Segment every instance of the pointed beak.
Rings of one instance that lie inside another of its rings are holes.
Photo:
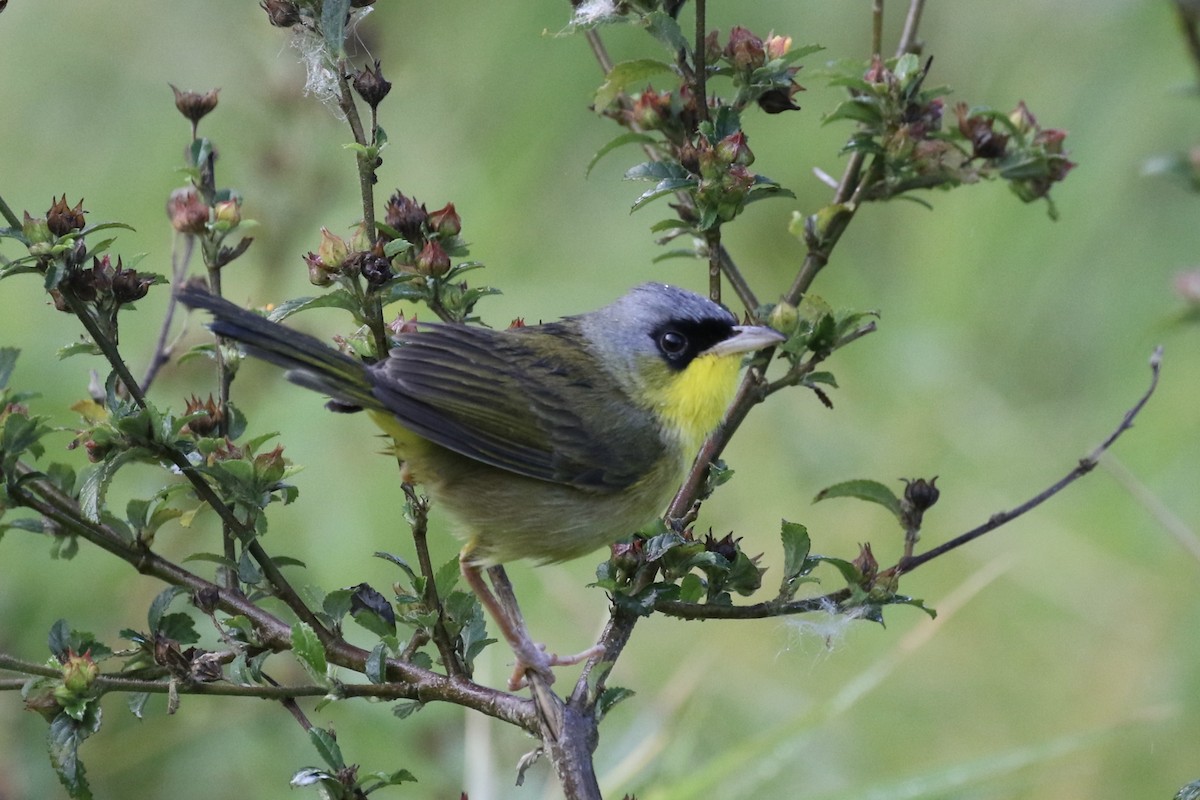
[[[732,336],[721,341],[704,351],[703,355],[724,356],[755,351],[784,342],[786,337],[774,329],[764,326],[734,326]]]

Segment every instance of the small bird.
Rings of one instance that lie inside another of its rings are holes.
[[[459,557],[463,575],[499,625],[519,661],[512,686],[527,667],[548,676],[548,666],[572,662],[549,655],[531,642],[516,609],[505,609],[490,592],[480,573],[485,568],[526,557],[542,564],[576,558],[633,533],[663,511],[707,436],[719,425],[735,389],[743,355],[782,342],[785,337],[769,327],[741,325],[729,310],[700,295],[662,283],[645,283],[598,310],[554,322],[499,331],[477,326],[423,323],[417,332],[401,334],[386,358],[371,365],[190,284],[177,293],[181,303],[213,313],[209,327],[216,335],[239,342],[248,353],[285,369],[287,380],[330,397],[333,411],[365,410],[390,437],[411,478],[454,518],[466,543]]]

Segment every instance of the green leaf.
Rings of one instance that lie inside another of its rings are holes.
[[[349,292],[340,288],[319,296],[295,298],[281,303],[273,308],[266,318],[272,321],[279,322],[300,311],[316,308],[334,307],[343,309],[357,315],[359,309],[359,303]]]
[[[665,45],[674,55],[681,51],[690,53],[691,48],[676,19],[662,11],[654,11],[644,16],[642,23],[651,36]]]
[[[150,697],[150,693],[146,692],[136,692],[130,694],[127,698],[127,704],[130,711],[136,718],[141,719],[143,718],[144,709]]]
[[[631,213],[651,202],[661,197],[673,194],[678,191],[696,186],[698,180],[690,178],[671,178],[661,181],[653,188],[636,198],[630,209]],[[702,221],[699,227],[704,228]]]
[[[652,76],[664,73],[674,73],[674,68],[671,64],[653,59],[637,59],[616,64],[609,72],[604,83],[598,89],[594,98],[595,110],[601,111],[607,108],[628,86],[645,82]]]
[[[820,491],[814,498],[814,502],[839,497],[850,497],[876,503],[885,507],[899,519],[901,515],[901,501],[889,487],[876,481],[864,479],[847,481],[830,486]]]
[[[326,680],[327,664],[324,649],[317,635],[307,623],[299,622],[292,627],[292,649],[312,678],[323,684]]]
[[[461,576],[461,566],[458,556],[454,556],[436,571],[434,581],[435,587],[440,596],[445,597],[449,595]]]
[[[409,782],[417,782],[417,778],[409,771],[405,769],[401,769],[390,773],[379,771],[368,773],[363,777],[374,779],[379,782],[365,791],[369,792],[379,788]]]
[[[169,586],[159,593],[149,607],[147,618],[149,628],[152,633],[159,631],[161,621],[173,600],[186,591],[182,586]]]
[[[804,525],[783,520],[781,524],[781,536],[785,560],[784,565],[784,583],[789,585],[802,575],[811,570],[808,559],[811,543],[809,535]]]
[[[387,645],[383,642],[379,642],[371,651],[365,663],[364,673],[370,683],[379,684],[386,682],[386,661],[388,653]]]
[[[394,705],[392,711],[393,715],[400,719],[405,719],[423,708],[425,704],[420,701],[401,701]]]
[[[148,450],[136,447],[121,451],[99,463],[84,478],[80,488],[79,499],[80,509],[90,522],[100,522],[104,507],[104,501],[108,486],[118,470],[126,464],[145,459],[149,454]]]
[[[102,350],[94,343],[90,341],[81,341],[60,348],[56,353],[56,357],[60,360],[76,355],[103,355]]]
[[[661,220],[650,227],[651,233],[657,233],[665,231],[673,231],[677,230],[688,231],[692,231],[692,224],[678,219],[667,219]]]
[[[585,173],[585,177],[589,176],[595,165],[605,156],[614,150],[627,144],[638,143],[649,144],[655,141],[653,137],[647,134],[636,132],[628,132],[611,140],[599,149],[588,163]]]
[[[602,691],[596,702],[595,711],[598,719],[602,719],[614,707],[619,703],[635,695],[635,691],[622,687],[608,687]]]
[[[704,597],[705,591],[705,587],[702,579],[696,573],[687,573],[680,583],[680,590],[679,601],[689,603],[697,603]]]
[[[814,555],[811,560],[827,563],[835,567],[849,586],[853,588],[858,587],[862,579],[862,574],[854,564],[843,559],[832,557]]]
[[[325,42],[325,47],[328,57],[335,62],[345,56],[344,43],[346,36],[346,23],[350,9],[350,0],[323,0],[320,26]]]
[[[686,178],[695,179],[679,163],[672,161],[652,161],[641,162],[627,170],[623,177],[627,180],[659,181],[676,178]]]
[[[59,779],[71,797],[77,800],[91,800],[92,794],[86,778],[86,771],[78,753],[80,744],[101,726],[101,709],[94,703],[89,706],[79,721],[64,713],[60,713],[50,724],[47,736],[48,749],[51,762]]]
[[[334,736],[324,729],[315,726],[309,729],[310,740],[318,752],[323,761],[335,772],[342,770],[346,767],[343,755]]]
[[[0,390],[6,389],[20,352],[19,348],[3,347],[0,350]]]

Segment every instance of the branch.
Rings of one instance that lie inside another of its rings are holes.
[[[1162,350],[1161,345],[1153,353],[1150,359],[1151,379],[1149,386],[1137,402],[1125,414],[1117,428],[1099,445],[1062,478],[1041,492],[1015,508],[992,515],[985,523],[921,554],[901,559],[889,572],[900,574],[906,573],[999,527],[1026,513],[1047,500],[1069,485],[1094,469],[1099,459],[1123,433],[1131,428],[1135,419],[1156,390],[1159,379]]]

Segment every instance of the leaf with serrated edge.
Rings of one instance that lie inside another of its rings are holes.
[[[851,497],[878,504],[888,509],[899,519],[901,515],[901,501],[890,488],[879,482],[866,479],[858,479],[835,484],[820,491],[814,498],[814,502],[839,497]]]

